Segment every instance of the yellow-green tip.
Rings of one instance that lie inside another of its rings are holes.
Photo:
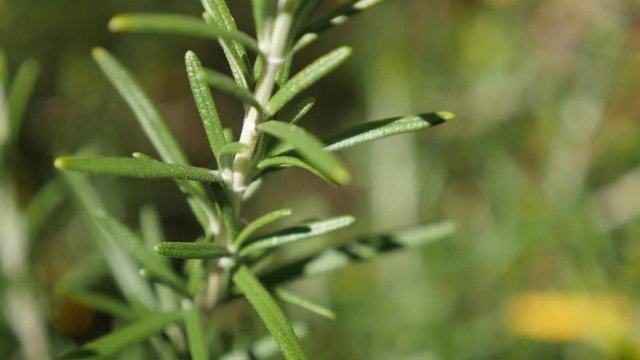
[[[94,47],[91,51],[92,57],[95,59],[103,58],[107,53],[107,52],[104,48],[98,47]]]
[[[129,17],[125,15],[117,15],[110,19],[108,26],[109,31],[114,32],[121,32],[127,30],[130,26],[131,22]]]
[[[351,182],[352,178],[352,177],[349,171],[345,168],[341,168],[334,173],[334,178],[337,183],[341,185],[347,185]]]
[[[54,167],[60,170],[66,170],[68,167],[68,158],[66,157],[59,157],[55,159],[54,163]]]
[[[454,119],[455,118],[455,114],[449,111],[440,111],[436,113],[438,114],[437,115],[446,121],[449,121]]]

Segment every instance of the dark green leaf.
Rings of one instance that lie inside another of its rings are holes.
[[[234,245],[239,248],[243,245],[244,241],[250,237],[256,231],[265,226],[281,219],[288,216],[292,213],[291,209],[285,208],[270,212],[262,216],[248,224],[238,235],[234,241]]]
[[[331,310],[323,307],[301,297],[295,294],[288,291],[281,287],[274,288],[275,295],[282,300],[289,303],[303,308],[320,316],[333,320],[336,318],[335,313]]]
[[[198,58],[192,51],[188,51],[185,56],[185,62],[189,81],[193,96],[213,154],[219,162],[220,151],[223,145],[226,143],[220,118],[213,98],[210,90],[203,77],[203,68]]]
[[[119,329],[84,345],[80,348],[62,356],[58,359],[97,359],[108,358],[126,348],[133,345],[144,341],[154,335],[162,331],[165,327],[182,319],[183,313],[156,313],[148,316],[131,325]]]
[[[220,73],[210,69],[204,69],[203,75],[204,79],[209,85],[218,90],[234,97],[243,103],[254,107],[261,112],[264,113],[265,111],[258,101],[256,100],[254,96],[247,88],[241,87],[232,79]]]
[[[246,266],[241,266],[233,276],[233,281],[245,295],[258,314],[269,331],[273,336],[286,359],[306,359],[300,344],[293,330],[291,325],[281,310],[267,291]]]
[[[351,48],[345,46],[336,49],[325,55],[319,58],[295,75],[295,76],[285,83],[271,99],[266,108],[269,114],[274,114],[277,112],[292,99],[301,92],[313,84],[343,63],[351,54]]]
[[[223,39],[226,41],[233,41],[243,45],[259,53],[257,42],[251,36],[236,30],[230,30],[221,28],[205,22],[201,19],[185,15],[169,14],[124,14],[113,17],[109,23],[109,29],[114,32],[132,32],[162,34],[173,34],[214,39]]]
[[[340,185],[323,175],[321,172],[302,160],[301,159],[289,156],[280,156],[278,157],[274,157],[268,158],[258,163],[257,168],[260,170],[264,170],[272,168],[278,168],[297,167],[306,170],[319,177],[325,181],[331,184],[336,185]]]
[[[164,242],[157,245],[154,250],[159,254],[163,256],[182,259],[205,259],[225,257],[231,255],[229,251],[223,246],[209,243],[177,242]]]
[[[336,270],[358,262],[370,260],[376,257],[391,252],[420,246],[449,237],[456,231],[455,223],[448,221],[438,223],[402,229],[376,235],[367,236],[351,241],[339,246],[327,249],[318,254],[309,256],[283,266],[264,275],[261,279],[270,286],[290,281],[299,277],[308,276]]]
[[[272,234],[266,235],[252,241],[240,250],[240,255],[243,256],[252,253],[277,247],[312,238],[330,233],[346,227],[354,223],[355,219],[351,216],[341,216],[332,218],[304,223]]]
[[[205,182],[223,182],[218,173],[212,170],[184,165],[170,164],[157,161],[116,157],[60,157],[55,160],[55,165],[57,169],[96,174],[101,174],[134,177],[139,178],[186,180]]]
[[[324,150],[324,144],[301,128],[294,125],[275,121],[269,121],[258,125],[258,129],[267,133],[283,141],[292,145],[309,164],[315,168],[325,176],[338,184],[347,184],[351,179],[351,175],[347,169],[337,157],[329,152]]]
[[[303,101],[290,111],[281,117],[282,121],[288,122],[294,124],[298,123],[311,109],[314,105],[317,99],[310,97],[306,97]]]

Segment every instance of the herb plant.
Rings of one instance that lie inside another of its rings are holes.
[[[287,359],[305,359],[299,339],[275,298],[306,308],[322,316],[333,318],[332,312],[282,288],[288,281],[332,270],[391,251],[422,244],[449,235],[453,230],[453,224],[446,222],[367,236],[276,266],[270,264],[280,248],[339,230],[353,224],[354,218],[347,215],[309,221],[272,233],[260,234],[261,228],[289,216],[292,209],[274,210],[243,225],[243,203],[259,191],[264,177],[274,171],[292,167],[301,168],[336,186],[347,185],[353,177],[335,152],[388,136],[422,130],[442,123],[454,117],[450,112],[426,113],[368,122],[343,131],[328,139],[320,140],[298,125],[315,104],[313,97],[291,104],[297,96],[349,58],[352,49],[344,46],[329,52],[290,77],[294,56],[327,31],[381,1],[377,0],[348,1],[322,17],[314,16],[323,0],[252,0],[256,38],[238,30],[225,0],[202,0],[204,11],[202,18],[168,14],[139,14],[119,15],[110,20],[109,27],[113,32],[168,33],[217,40],[224,51],[232,76],[204,67],[193,51],[185,55],[186,73],[217,170],[191,166],[163,117],[134,78],[118,60],[105,49],[94,49],[93,57],[107,78],[123,97],[157,151],[160,159],[134,152],[133,157],[60,157],[54,162],[57,168],[68,171],[145,178],[174,180],[202,227],[202,237],[190,242],[164,242],[157,214],[153,209],[145,209],[141,216],[141,237],[108,213],[88,181],[77,174],[65,173],[64,177],[127,302],[79,289],[65,288],[68,296],[111,315],[123,326],[64,355],[63,358],[108,357],[136,344],[148,341],[162,359],[189,356],[196,360],[221,355],[222,349],[214,348],[215,328],[209,325],[212,313],[230,302],[243,297],[250,303]],[[237,139],[220,119],[211,89],[233,96],[244,105],[244,115],[241,134]],[[167,258],[184,259],[184,267],[176,271]],[[256,346],[246,349],[248,356],[261,357]]]

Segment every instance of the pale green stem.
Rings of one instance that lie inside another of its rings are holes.
[[[285,52],[288,46],[289,37],[293,21],[293,10],[289,0],[280,0],[270,39],[259,44],[261,49],[264,53],[266,62],[265,69],[256,86],[254,96],[260,105],[266,106],[273,92],[276,81],[277,73],[285,59]],[[241,194],[246,188],[246,176],[250,169],[252,159],[259,136],[258,132],[256,128],[261,118],[260,112],[254,107],[250,108],[245,117],[239,142],[246,145],[249,148],[245,151],[236,155],[233,165],[233,191],[237,194]]]

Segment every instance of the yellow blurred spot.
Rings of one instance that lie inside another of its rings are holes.
[[[628,336],[631,326],[631,307],[622,297],[611,295],[576,295],[552,293],[531,292],[519,295],[510,302],[507,314],[508,325],[511,331],[518,335],[534,339],[558,342],[594,341],[601,345],[606,345]]]

